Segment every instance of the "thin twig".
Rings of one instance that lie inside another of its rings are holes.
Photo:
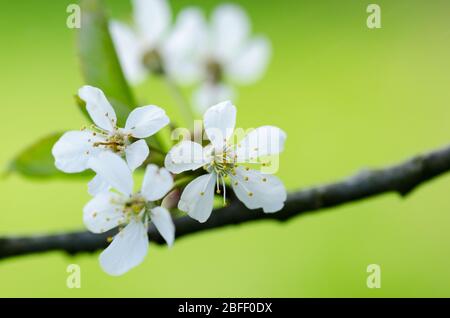
[[[421,184],[438,176],[450,170],[450,144],[447,147],[414,157],[397,165],[375,170],[366,170],[337,182],[301,190],[289,194],[283,209],[276,213],[266,214],[259,210],[249,210],[235,200],[229,206],[215,210],[209,220],[202,224],[186,216],[174,219],[177,238],[195,233],[226,226],[239,224],[251,221],[270,219],[281,221],[285,221],[308,212],[324,209],[394,191],[404,197]],[[107,238],[115,234],[116,229],[103,234],[93,234],[85,231],[47,235],[36,235],[0,238],[0,258],[50,251],[63,251],[73,254],[81,252],[92,252],[107,246]],[[148,231],[150,241],[161,244],[165,242],[152,224]]]

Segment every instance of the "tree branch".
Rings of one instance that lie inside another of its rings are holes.
[[[271,214],[266,214],[259,210],[249,210],[236,200],[226,207],[215,210],[209,220],[202,224],[186,216],[175,219],[176,233],[177,238],[198,232],[258,220],[270,219],[284,221],[307,212],[320,210],[390,192],[397,192],[402,196],[406,196],[419,185],[433,178],[450,170],[450,144],[444,148],[419,155],[399,164],[381,169],[366,170],[337,182],[301,190],[289,194],[285,206],[281,211]],[[16,237],[6,237],[0,238],[0,258],[50,251],[64,251],[70,254],[82,252],[91,252],[107,247],[107,238],[115,234],[115,229],[103,234],[93,234],[86,231],[45,235],[36,235]],[[150,240],[159,244],[165,243],[154,226],[150,225],[148,233]]]

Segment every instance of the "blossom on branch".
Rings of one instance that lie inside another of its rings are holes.
[[[165,165],[168,170],[177,174],[185,171],[203,168],[207,173],[196,178],[187,185],[182,194],[177,207],[199,222],[206,222],[212,212],[214,200],[214,192],[221,194],[223,190],[224,201],[226,194],[226,178],[229,178],[231,186],[238,199],[244,203],[247,208],[254,209],[262,208],[264,212],[269,213],[279,211],[284,205],[287,195],[283,184],[277,177],[249,167],[257,168],[264,164],[259,163],[258,158],[279,154],[283,150],[286,134],[279,128],[272,126],[262,126],[252,131],[236,144],[232,143],[236,119],[236,108],[231,102],[226,101],[209,108],[204,115],[204,126],[205,132],[211,144],[204,147],[198,143],[190,141],[183,141],[171,149],[165,159]]]
[[[129,114],[124,128],[118,127],[116,113],[100,89],[90,86],[83,86],[78,93],[79,97],[86,102],[86,108],[94,124],[87,129],[66,132],[53,146],[52,153],[55,159],[55,164],[58,169],[67,173],[77,173],[89,169],[88,163],[90,158],[94,157],[103,152],[112,152],[126,158],[129,168],[133,170],[140,166],[149,155],[149,147],[144,139],[153,135],[169,123],[169,119],[163,109],[154,105],[149,105],[136,108]],[[106,189],[107,185],[98,174],[89,184],[89,192],[94,195]]]
[[[166,169],[151,165],[147,166],[141,190],[137,192],[133,192],[134,185],[132,172],[123,159],[110,152],[105,152],[90,159],[87,165],[111,186],[111,190],[102,192],[96,195],[84,208],[83,220],[88,230],[94,233],[103,233],[118,226],[123,227],[114,238],[111,243],[101,254],[99,259],[102,269],[110,275],[121,275],[142,262],[147,254],[148,246],[148,238],[147,231],[150,220],[170,247],[174,243],[175,228],[170,214],[168,210],[156,204],[156,201],[160,200],[169,192],[173,185],[172,175]]]

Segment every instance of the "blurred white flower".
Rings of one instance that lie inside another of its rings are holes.
[[[123,70],[128,81],[134,84],[143,81],[149,72],[172,74],[176,68],[180,74],[192,66],[186,62],[194,48],[195,42],[193,38],[197,29],[194,25],[198,19],[192,16],[191,9],[187,9],[178,16],[175,24],[171,26],[172,14],[167,0],[133,0],[133,25],[129,25],[116,21],[110,23],[110,31]]]
[[[164,110],[157,106],[149,105],[136,108],[129,114],[124,128],[117,127],[117,120],[115,111],[100,89],[90,86],[83,86],[78,93],[79,97],[86,102],[86,108],[94,124],[91,128],[80,131],[67,131],[53,146],[52,153],[55,159],[55,164],[58,169],[67,173],[77,173],[88,169],[88,162],[90,158],[104,152],[113,152],[125,157],[130,169],[133,170],[140,166],[149,155],[149,149],[146,141],[142,139],[153,135],[169,123],[169,119]],[[106,184],[100,176],[96,176],[89,184],[89,192],[93,195],[107,189]]]
[[[168,170],[176,174],[189,170],[195,170],[203,167],[208,173],[196,178],[187,185],[182,194],[178,204],[178,208],[200,222],[205,222],[212,212],[215,186],[218,194],[222,186],[225,201],[225,178],[229,176],[231,185],[238,199],[242,201],[248,208],[253,209],[262,208],[264,212],[269,213],[279,211],[284,205],[286,198],[286,191],[282,182],[275,176],[251,169],[243,164],[255,164],[257,158],[278,154],[283,150],[286,135],[281,129],[271,126],[260,127],[247,134],[236,146],[231,143],[236,121],[236,107],[227,100],[210,108],[204,114],[204,124],[205,132],[211,144],[203,148],[200,144],[190,141],[184,141],[172,148],[165,159],[165,165]]]
[[[192,102],[195,106],[197,111],[200,113],[204,112],[209,106],[214,105],[221,101],[228,100],[234,100],[236,96],[236,92],[228,85],[221,82],[213,82],[207,80],[199,85],[199,86],[194,92]]]
[[[240,6],[233,4],[224,4],[217,7],[214,11],[209,26],[206,22],[201,12],[194,9],[190,10],[190,19],[191,30],[195,29],[192,41],[195,43],[195,50],[193,54],[193,60],[188,64],[193,65],[191,72],[186,78],[176,73],[178,80],[183,81],[195,79],[203,83],[194,95],[194,102],[199,112],[204,112],[206,108],[221,101],[233,98],[235,94],[232,88],[225,84],[229,80],[235,83],[244,85],[253,83],[259,79],[265,71],[271,55],[271,47],[267,38],[263,36],[250,36],[250,22],[247,15]]]
[[[144,260],[148,250],[148,223],[150,220],[170,247],[174,243],[175,229],[170,213],[165,208],[156,205],[154,201],[160,200],[169,192],[173,185],[172,175],[166,169],[151,165],[147,166],[141,190],[134,193],[133,188],[134,184],[131,171],[122,158],[110,152],[104,152],[99,155],[90,159],[88,165],[93,170],[115,190],[100,193],[84,206],[83,220],[88,230],[94,233],[102,233],[118,226],[123,227],[113,239],[111,244],[101,253],[99,259],[102,270],[111,275],[121,275],[138,265]]]

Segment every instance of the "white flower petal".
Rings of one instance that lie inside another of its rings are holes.
[[[162,198],[172,189],[173,185],[173,180],[172,176],[169,171],[164,168],[158,168],[158,166],[152,164],[147,166],[144,178],[141,192],[144,197],[149,201],[154,201],[158,200]]]
[[[99,261],[102,268],[106,273],[114,276],[118,276],[125,273],[142,262],[147,254],[149,242],[148,241],[147,228],[143,222],[132,219],[130,223],[120,232],[115,236],[111,244],[100,254]]]
[[[202,64],[204,52],[207,48],[206,44],[208,33],[206,22],[203,14],[201,10],[197,8],[190,7],[182,10],[178,15],[176,23],[168,37],[164,42],[163,53],[166,70],[177,82],[187,85],[199,80],[203,74]]]
[[[136,108],[130,113],[127,119],[125,127],[123,131],[126,133],[130,133],[133,137],[140,138],[146,138],[154,134],[167,125],[170,121],[168,117],[163,109],[157,106],[151,105]]]
[[[210,107],[222,101],[235,99],[235,94],[233,90],[230,86],[220,83],[214,84],[216,83],[205,82],[194,92],[193,99],[193,103],[199,113],[203,113]]]
[[[63,134],[55,144],[52,149],[52,153],[55,159],[55,166],[60,170],[67,173],[76,173],[88,169],[87,163],[88,163],[89,158],[98,150],[93,147],[93,142],[99,140],[99,138],[95,136],[89,131],[70,131]]]
[[[110,187],[109,184],[98,175],[96,175],[88,184],[88,193],[93,196],[95,196],[103,192],[108,191]]]
[[[214,192],[216,176],[213,172],[196,178],[187,185],[182,194],[177,207],[182,211],[186,212],[191,217],[202,223],[206,221],[210,216],[213,208]]]
[[[226,74],[234,81],[241,84],[250,84],[261,78],[267,67],[271,53],[269,41],[263,37],[257,37],[246,44],[242,50],[226,68]]]
[[[213,35],[212,35],[214,55],[220,58],[222,62],[226,62],[231,61],[240,50],[243,44],[246,40],[250,29],[250,24],[247,16],[240,6],[232,4],[225,4],[220,6],[213,12],[212,19],[212,25]]]
[[[274,213],[280,211],[284,206],[284,201],[278,200],[270,201],[272,202],[267,201],[265,202],[262,208],[264,213]]]
[[[233,132],[235,127],[236,117],[236,107],[229,101],[225,101],[211,107],[205,112],[204,117],[204,124],[205,132],[213,145],[215,149],[222,150],[224,146],[229,139]]]
[[[284,150],[284,145],[286,138],[286,133],[279,128],[274,126],[262,126],[248,133],[239,143],[236,150],[237,160],[239,162],[244,162],[253,161],[262,156],[274,155],[278,154]]]
[[[79,89],[78,94],[81,99],[86,102],[86,108],[91,118],[96,125],[101,128],[108,131],[112,131],[116,125],[117,121],[116,113],[102,91],[98,88],[86,85]]]
[[[133,188],[133,180],[131,170],[123,159],[117,155],[111,152],[103,152],[98,155],[90,159],[88,163],[89,167],[93,170],[104,180],[113,188],[119,191],[125,195],[131,195]]]
[[[137,84],[141,82],[145,79],[147,72],[142,62],[142,52],[138,38],[134,33],[134,32],[131,28],[124,24],[119,22],[114,21],[109,24],[109,28],[120,63],[125,76],[130,83]]]
[[[88,230],[94,233],[102,233],[116,227],[124,222],[125,218],[123,212],[123,205],[121,205],[122,199],[120,195],[109,192],[102,192],[89,201],[85,206],[83,210],[83,221]]]
[[[203,148],[200,144],[190,141],[183,141],[171,148],[165,159],[165,166],[169,171],[173,173],[178,174],[185,171],[191,170],[195,170],[203,166],[206,162],[204,159],[204,152]]]
[[[145,161],[149,154],[149,148],[145,140],[142,139],[137,141],[126,147],[125,152],[126,160],[129,167],[132,171],[133,171],[140,166],[141,166],[144,161]]]
[[[163,238],[167,242],[168,246],[172,246],[175,238],[175,226],[169,211],[162,207],[156,207],[151,210],[151,220]]]
[[[276,176],[261,173],[255,170],[239,167],[235,169],[236,173],[235,175],[230,175],[232,182],[232,186],[235,193],[239,200],[243,202],[247,208],[252,209],[262,208],[265,213],[270,213],[278,211],[282,208],[287,197],[286,190],[282,182]]]
[[[157,45],[164,36],[169,26],[171,18],[171,11],[168,2],[165,0],[133,0],[133,9],[134,19],[141,36],[145,40],[148,47],[152,48]]]

